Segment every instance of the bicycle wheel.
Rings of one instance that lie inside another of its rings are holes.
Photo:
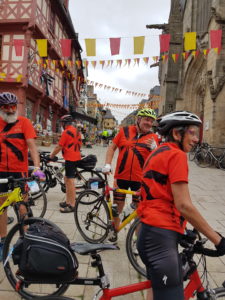
[[[5,273],[9,281],[12,286],[20,295],[26,299],[30,299],[34,297],[46,296],[53,295],[60,295],[64,293],[68,288],[68,284],[62,283],[64,284],[31,284],[27,286],[23,284],[23,277],[18,278],[18,266],[14,265],[11,254],[12,254],[12,250],[16,242],[20,236],[20,226],[21,225],[17,224],[12,227],[7,236],[4,244],[3,251],[3,262]],[[39,218],[30,218],[25,220],[24,221],[24,227],[28,228],[27,227],[35,222],[45,222],[49,224],[54,224],[47,220]]]
[[[80,193],[85,190],[88,189],[88,179],[94,177],[100,178],[100,179],[104,180],[100,173],[97,172],[93,170],[81,170],[83,171],[79,171],[76,175],[76,179],[75,183],[76,185],[76,189],[77,193]],[[102,190],[103,189],[98,189],[99,194]]]
[[[140,220],[138,219],[136,219],[133,223],[129,229],[126,239],[126,250],[128,258],[131,264],[137,272],[146,277],[146,271],[145,266],[142,261],[138,253],[137,248],[137,236],[140,224]]]
[[[29,191],[28,198],[29,205],[32,211],[34,217],[44,217],[45,213],[46,213],[47,205],[47,199],[46,194],[44,190],[39,182],[37,182],[37,183],[39,187],[39,197],[37,198],[31,193]]]
[[[208,167],[212,165],[212,157],[210,153],[209,151],[208,153],[208,150],[203,148],[203,149],[196,154],[196,162],[198,166],[203,168]]]
[[[75,206],[74,213],[75,223],[79,232],[84,239],[88,242],[93,243],[98,243],[103,242],[106,238],[108,234],[110,222],[110,215],[109,210],[107,204],[104,199],[104,197],[96,192],[91,190],[86,191],[81,193],[76,201]]]
[[[223,158],[218,161],[218,165],[221,170],[225,170],[225,155]]]
[[[225,288],[221,287],[223,288],[218,288],[214,289],[210,292],[210,296],[209,300],[215,300],[221,298],[219,299],[223,299],[225,300]]]

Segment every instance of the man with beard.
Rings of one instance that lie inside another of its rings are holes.
[[[18,101],[16,95],[8,92],[0,93],[0,178],[6,178],[10,176],[17,178],[27,177],[28,169],[28,147],[34,163],[34,169],[33,174],[41,177],[43,175],[39,167],[40,165],[39,156],[34,138],[36,137],[35,131],[29,119],[17,115],[17,107]],[[0,216],[0,262],[2,259],[2,251],[5,238],[7,234],[7,211],[5,211],[3,215]],[[0,193],[4,193],[8,191],[8,184],[0,184]],[[20,206],[20,213],[22,214],[26,213],[25,206]],[[22,188],[22,192],[26,200],[26,188],[24,184]],[[1,206],[7,197],[0,197],[0,204]]]
[[[156,118],[156,114],[154,110],[149,108],[145,108],[138,111],[137,115],[136,124],[121,128],[119,132],[112,141],[112,143],[108,148],[106,155],[105,165],[102,171],[109,175],[111,168],[111,163],[117,147],[119,151],[114,179],[114,187],[121,189],[130,189],[133,191],[137,191],[141,188],[142,170],[143,166],[146,159],[153,149],[157,148],[158,142],[157,135],[151,131],[153,123]],[[122,212],[126,195],[118,192],[114,192],[114,203],[117,204],[119,214]],[[139,196],[133,195],[132,200],[132,208],[136,207],[139,200]],[[114,217],[115,229],[118,230],[120,222],[120,217]]]

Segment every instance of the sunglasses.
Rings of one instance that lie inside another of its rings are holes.
[[[17,108],[17,104],[5,104],[0,106],[2,110],[3,109],[6,110],[10,110],[11,109],[15,111]]]

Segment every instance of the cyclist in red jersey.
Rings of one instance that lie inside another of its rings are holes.
[[[56,154],[62,150],[63,157],[65,160],[65,179],[64,177],[66,188],[66,201],[60,203],[61,208],[59,212],[66,213],[73,212],[74,210],[76,194],[75,185],[75,172],[76,162],[81,159],[81,155],[80,150],[82,142],[81,141],[81,136],[79,132],[73,125],[73,119],[71,115],[64,115],[61,120],[64,130],[58,144],[55,148],[50,155],[50,159],[53,159]]]
[[[28,147],[35,166],[34,173],[40,172],[43,176],[43,174],[39,169],[40,165],[39,156],[34,139],[36,136],[35,131],[29,119],[21,116],[17,117],[17,107],[18,101],[16,95],[6,92],[0,94],[0,178],[5,178],[12,176],[15,178],[19,178],[27,176],[28,170]],[[3,215],[0,216],[0,262],[2,259],[2,251],[3,245],[7,232],[7,211],[5,211]],[[8,191],[8,184],[0,184],[0,193],[4,193]],[[26,200],[26,191],[25,186],[21,189],[24,195],[24,199]],[[0,206],[5,201],[6,197],[0,197]],[[22,205],[20,209],[21,214],[27,213]]]
[[[153,123],[156,118],[156,114],[154,110],[145,108],[138,111],[137,116],[136,125],[133,125],[121,128],[119,132],[112,141],[112,144],[108,148],[106,155],[105,165],[103,169],[108,174],[111,170],[111,163],[115,152],[118,147],[119,153],[117,160],[116,169],[114,176],[114,187],[136,191],[140,189],[141,185],[140,183],[142,175],[142,169],[146,159],[150,153],[158,144],[158,140],[157,135],[151,132],[151,130]],[[118,212],[121,213],[123,209],[126,195],[114,191],[114,203],[117,204]],[[114,220],[116,230],[119,226],[120,222],[120,217],[115,217]],[[138,197],[133,195],[132,201],[135,207],[138,201]]]
[[[168,114],[158,119],[158,131],[165,137],[166,141],[150,154],[144,165],[141,191],[142,201],[139,203],[138,212],[142,223],[138,238],[138,250],[141,258],[146,266],[147,276],[152,282],[154,300],[184,300],[182,267],[178,251],[178,242],[185,229],[187,221],[208,238],[215,246],[220,255],[225,254],[225,239],[219,234],[212,229],[193,204],[190,197],[188,185],[188,166],[186,153],[190,151],[195,144],[199,142],[199,128],[202,123],[198,116],[192,113],[183,111]],[[151,292],[148,292],[148,299],[152,299]]]

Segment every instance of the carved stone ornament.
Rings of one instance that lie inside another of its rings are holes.
[[[207,72],[208,82],[210,90],[211,98],[214,102],[215,101],[218,95],[222,89],[225,83],[225,66],[223,66],[223,70],[224,74],[221,76],[220,76],[216,85],[215,87],[212,77],[212,71],[210,70]]]
[[[225,1],[223,0],[213,0],[212,3],[211,9],[213,17],[214,17],[217,22],[225,21]]]

